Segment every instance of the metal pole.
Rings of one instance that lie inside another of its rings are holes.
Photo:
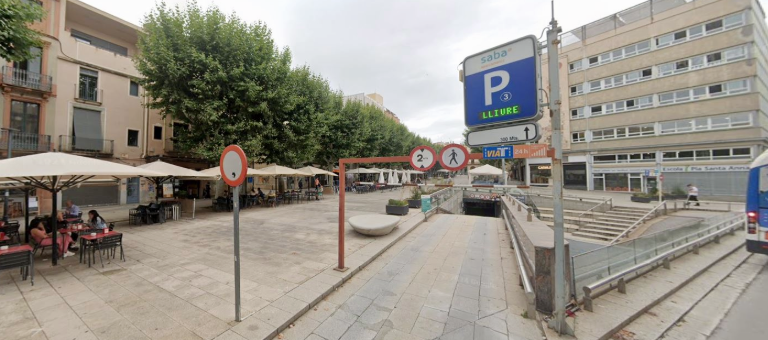
[[[233,191],[234,195],[233,202],[234,230],[234,242],[235,288],[235,318],[237,322],[241,322],[241,310],[240,287],[240,252],[239,245],[240,241],[239,230],[239,186],[234,186]]]
[[[566,302],[565,271],[564,226],[562,187],[563,177],[562,154],[562,139],[560,105],[560,93],[558,48],[559,42],[558,35],[561,29],[554,17],[554,4],[552,4],[552,19],[550,23],[550,28],[547,32],[547,46],[550,99],[549,107],[551,115],[552,127],[552,146],[555,152],[552,162],[554,227],[555,259],[555,310],[554,327],[559,334],[568,333],[564,314]]]
[[[57,235],[58,233],[56,213],[57,215],[57,200],[58,190],[55,189],[58,185],[58,177],[54,175],[51,182],[52,204],[51,224],[52,232],[52,265],[55,266],[57,265],[58,255],[58,250]]]
[[[3,204],[4,208],[2,220],[6,222],[8,221],[9,197],[9,189],[6,189],[4,193],[4,202]],[[12,135],[13,131],[9,129],[5,131],[7,131],[7,159],[10,159],[12,156]]]
[[[25,243],[29,243],[29,236],[30,232],[29,225],[29,197],[30,189],[25,187],[24,192],[24,196],[25,202],[24,206],[25,212]],[[38,208],[39,210],[39,206],[38,204]]]
[[[503,183],[506,187],[507,183],[507,174],[506,170],[505,159],[502,159],[502,174],[504,178]]]
[[[340,189],[339,196],[339,210],[338,233],[338,267],[334,270],[343,271],[347,269],[344,263],[344,254],[345,246],[344,242],[345,224],[345,190]],[[341,161],[339,163],[339,184],[340,188],[345,188],[345,163]]]

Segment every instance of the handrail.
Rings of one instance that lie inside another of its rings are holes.
[[[429,218],[429,214],[437,212],[437,208],[438,210],[442,205],[444,203],[449,201],[455,197],[459,195],[463,195],[463,190],[459,190],[458,193],[452,195],[447,199],[440,202],[435,206],[428,210],[429,211],[424,212],[424,219],[425,221]],[[432,194],[430,194],[430,198],[431,197],[437,193],[440,193],[446,190],[450,190],[451,191],[454,189],[450,188],[444,188]]]
[[[502,209],[502,213],[505,224],[509,232],[518,266],[520,278],[527,300],[528,312],[529,317],[533,317],[535,311],[535,307],[534,303],[535,299],[535,291],[528,274],[528,270],[523,260],[523,254],[520,250],[521,246],[519,242],[513,227],[511,225],[506,209]],[[530,265],[530,260],[527,261]]]
[[[602,202],[597,205],[596,205],[580,214],[577,218],[580,224],[582,218],[585,214],[590,213],[592,214],[592,219],[594,219],[594,212],[593,210],[605,204],[610,201],[612,206],[612,199],[613,198],[609,197]]]
[[[610,275],[589,285],[583,286],[584,296],[583,300],[585,310],[589,311],[593,311],[592,306],[592,292],[596,289],[618,280],[618,289],[620,293],[626,293],[626,280],[623,278],[628,274],[637,273],[642,269],[648,266],[652,266],[663,260],[665,268],[669,269],[669,258],[678,252],[682,249],[686,249],[691,246],[698,247],[706,240],[712,238],[719,240],[719,237],[727,231],[731,233],[735,231],[734,227],[745,224],[745,217],[738,217],[737,221],[713,233],[705,235],[701,237],[677,247],[671,249],[645,261]],[[714,228],[722,224],[727,224],[734,220],[730,220],[714,225],[706,230]]]
[[[635,229],[639,225],[644,222],[646,218],[648,218],[651,214],[656,212],[660,208],[664,205],[665,213],[666,214],[667,205],[667,201],[664,201],[652,209],[642,217],[623,232],[615,238],[608,244],[613,245],[619,240],[626,235]]]

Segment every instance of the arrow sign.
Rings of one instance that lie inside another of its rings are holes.
[[[520,144],[538,141],[540,138],[538,123],[524,123],[526,124],[512,125],[484,130],[473,131],[468,134],[467,139],[468,144],[475,147],[482,146]]]

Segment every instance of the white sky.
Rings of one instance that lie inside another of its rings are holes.
[[[264,21],[272,31],[278,45],[291,47],[294,65],[306,64],[329,80],[331,86],[347,94],[379,92],[383,97],[385,106],[397,114],[410,130],[436,141],[461,142],[464,127],[462,85],[458,80],[457,66],[467,56],[525,35],[539,36],[550,19],[550,1],[543,0],[216,0],[197,0],[204,9],[214,2],[226,13],[234,13],[247,22]],[[643,0],[557,0],[555,16],[565,32],[640,3]],[[156,0],[81,0],[139,26],[143,17],[155,4]],[[185,4],[187,0],[164,0],[168,5]]]

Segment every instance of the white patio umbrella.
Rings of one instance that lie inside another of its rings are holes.
[[[215,178],[220,178],[221,174],[220,167],[216,166],[218,167],[209,168],[209,169],[202,170],[198,172],[206,177],[211,176]],[[254,169],[250,168],[247,168],[247,175],[248,177],[257,176],[263,175],[261,171],[259,170]]]
[[[337,176],[335,173],[321,169],[315,167],[309,166],[301,168],[296,170],[306,173],[310,176],[318,175],[322,175]]]
[[[400,182],[398,178],[398,173],[399,172],[395,171],[393,173],[393,181],[392,183],[396,185],[399,184],[400,184]]]
[[[498,176],[502,175],[502,170],[498,168],[492,166],[488,164],[487,164],[480,167],[470,170],[469,169],[469,174],[474,175],[487,175]]]
[[[359,169],[354,169],[349,171],[345,171],[345,173],[350,174],[375,174],[379,172],[372,170],[364,168],[357,168]]]
[[[57,193],[63,190],[79,185],[88,180],[110,179],[114,180],[137,177],[162,177],[164,174],[149,170],[107,161],[63,153],[48,152],[0,160],[0,181],[13,181],[26,185],[51,192],[52,196],[52,230],[58,230],[56,217]],[[52,251],[52,264],[56,265],[58,260],[57,241],[57,233],[54,231],[52,241],[54,251]]]
[[[138,166],[136,167],[157,172],[166,175],[162,177],[151,177],[149,178],[157,187],[170,178],[191,179],[212,180],[216,180],[217,176],[215,175],[207,174],[168,163],[164,162],[161,159],[156,161]],[[159,200],[156,189],[155,194],[156,201]]]
[[[405,170],[401,172],[401,183],[405,184],[410,183],[409,175],[408,174],[407,170]]]
[[[387,183],[386,182],[384,177],[384,173],[382,169],[379,173],[379,176],[378,183],[383,184]]]

